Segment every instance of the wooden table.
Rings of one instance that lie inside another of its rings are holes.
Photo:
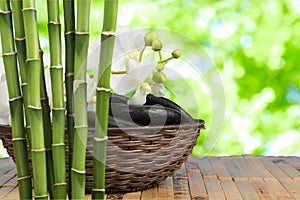
[[[190,157],[187,163],[183,165],[181,169],[175,172],[174,176],[167,179],[158,186],[144,191],[124,194],[112,194],[107,196],[107,199],[200,199],[291,199],[300,199],[300,157],[256,157],[248,155],[242,156],[210,157]],[[17,179],[15,166],[10,158],[0,159],[0,199],[18,199]],[[85,198],[90,199],[89,194]]]

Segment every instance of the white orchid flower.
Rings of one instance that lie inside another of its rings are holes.
[[[155,81],[150,80],[149,84],[151,87],[151,92],[154,96],[158,97],[162,97],[165,96],[166,92],[166,89],[163,84],[154,82]]]
[[[136,67],[139,62],[138,59],[139,53],[144,47],[145,42],[144,44],[143,34],[139,32],[135,31],[133,31],[129,28],[127,27],[122,27],[117,30],[116,35],[114,50],[113,57],[112,70],[115,71],[119,71],[124,69],[125,66],[125,70],[129,71],[133,68]]]
[[[0,101],[0,124],[10,125],[11,123],[10,118],[9,101],[8,93],[7,88],[5,73],[4,69],[3,60],[1,56],[0,59],[0,92],[1,96]]]
[[[149,84],[144,82],[148,76],[149,77],[151,75],[155,68],[155,63],[150,63],[145,64],[142,62],[143,63],[139,63],[136,67],[129,71],[128,70],[128,74],[123,75],[118,77],[118,78],[113,81],[111,81],[111,88],[117,93],[121,95],[125,95],[134,90],[136,90],[135,94],[133,96],[128,102],[129,105],[143,105],[146,101],[146,96],[151,92],[151,88]]]

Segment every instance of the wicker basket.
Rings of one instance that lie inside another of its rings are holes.
[[[151,127],[135,128],[109,128],[109,138],[107,148],[106,186],[107,193],[122,192],[128,192],[142,190],[156,185],[169,176],[172,176],[173,172],[181,167],[181,164],[186,161],[187,157],[191,152],[196,142],[200,129],[204,129],[204,122],[196,120],[194,123],[175,125]],[[87,149],[86,168],[86,189],[88,193],[92,190],[93,173],[93,157],[92,152],[93,144],[92,139],[93,133],[93,129],[89,129],[89,133]],[[8,154],[14,158],[11,136],[11,127],[0,125],[0,138],[2,139],[4,147],[8,150]],[[68,144],[66,149],[68,155]]]

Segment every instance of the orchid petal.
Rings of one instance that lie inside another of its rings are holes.
[[[111,88],[117,93],[121,95],[127,94],[128,93],[132,91],[137,88],[138,84],[138,83],[135,76],[130,74],[127,74],[122,76],[118,75],[115,75],[120,77],[116,78],[113,78],[111,82]]]
[[[127,75],[130,75],[135,77],[135,82],[139,84],[144,82],[147,77],[151,75],[155,67],[155,64],[148,64],[146,65],[142,65],[138,66],[133,69],[129,71]]]
[[[0,101],[0,105],[4,105],[8,106],[10,104],[8,103],[9,101],[8,93],[7,88],[7,84],[5,80],[4,82],[0,83],[0,92],[1,96]]]
[[[92,52],[88,55],[87,64],[87,70],[95,69],[99,68],[98,67],[100,52],[100,46],[96,47],[93,49],[89,51]]]
[[[166,89],[163,84],[155,83],[154,82],[151,86],[151,92],[154,96],[158,97],[162,97],[165,96],[166,90]]]
[[[146,103],[146,99],[147,95],[149,92],[143,90],[141,86],[146,84],[141,84],[143,85],[140,85],[135,93],[132,97],[132,98],[129,99],[127,103],[129,104],[127,105],[134,105],[141,106],[145,104]],[[149,86],[148,83],[147,85]]]
[[[123,54],[121,50],[117,49],[115,49],[114,52],[113,56],[112,65],[111,67],[112,71],[119,71],[123,70],[123,67],[125,63],[126,57],[127,56]]]
[[[115,44],[115,48],[120,49],[125,53],[126,53],[131,50],[133,46],[132,41],[134,41],[134,38],[133,33],[130,28],[126,27],[122,27],[118,29],[117,32]]]
[[[139,35],[135,36],[135,40],[134,43],[135,41],[134,46],[135,44],[134,49],[140,51],[144,48],[145,45],[144,38],[144,36],[142,34],[137,34]]]

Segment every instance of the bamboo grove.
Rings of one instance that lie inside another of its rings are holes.
[[[89,32],[90,0],[63,0],[64,22],[60,23],[60,0],[47,0],[48,29],[50,53],[50,71],[52,95],[52,103],[50,108],[46,85],[43,60],[43,50],[41,49],[38,28],[37,10],[35,6],[35,0],[0,0],[0,31],[2,46],[2,54],[7,82],[11,115],[12,133],[15,161],[17,166],[19,193],[20,199],[84,199],[85,193],[85,165],[88,130],[87,115],[87,96],[86,73],[89,42]],[[101,50],[98,71],[99,80],[96,95],[96,117],[94,143],[94,186],[92,193],[92,199],[105,199],[105,164],[110,86],[110,64],[112,59],[118,7],[118,0],[104,0],[104,11],[98,11],[104,14],[103,29],[101,35]],[[65,45],[65,62],[63,63],[62,46],[63,38]],[[69,153],[65,153],[68,145]],[[32,178],[34,191],[32,193]],[[62,31],[64,31],[64,37],[62,37]],[[64,138],[68,139],[66,144]]]

